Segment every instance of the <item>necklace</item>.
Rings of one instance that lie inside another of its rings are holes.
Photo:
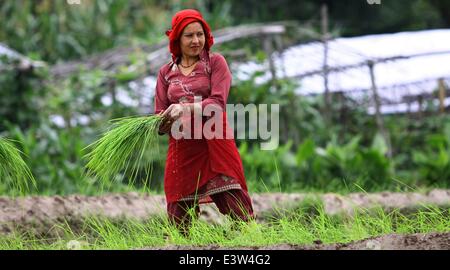
[[[199,61],[198,59],[191,64],[192,65],[184,66],[181,62],[180,60],[180,65],[184,68],[188,68],[192,66]]]

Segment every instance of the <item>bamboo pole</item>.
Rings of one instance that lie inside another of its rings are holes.
[[[384,123],[383,119],[381,115],[381,104],[378,93],[376,83],[374,71],[374,62],[370,60],[367,63],[369,68],[372,88],[371,86],[373,101],[374,101],[375,111],[375,115],[377,126],[387,145],[388,150],[387,154],[389,158],[392,158],[392,149],[390,140],[389,135],[384,125]]]
[[[417,98],[418,98],[418,118],[421,119],[422,119],[423,115],[422,116],[423,110],[423,95],[419,94]]]
[[[276,82],[277,78],[276,74],[276,70],[275,65],[272,54],[273,54],[274,50],[272,42],[273,42],[272,37],[268,35],[263,35],[263,47],[265,52],[267,56],[267,59],[269,63],[269,67],[271,75],[272,83],[272,84],[278,91],[278,88]]]
[[[328,29],[328,8],[326,4],[321,5],[321,14],[322,36],[322,41],[324,46],[323,67],[324,90],[325,90],[324,94],[325,104],[324,110],[325,114],[325,118],[326,118],[328,122],[330,119],[330,108],[331,104],[329,87],[328,80],[328,54],[329,50],[328,43],[329,36]]]
[[[446,91],[444,81],[442,78],[438,80],[439,90],[439,101],[440,113],[443,114],[445,113],[445,102],[444,104]]]
[[[281,64],[280,70],[282,75],[282,78],[286,78],[287,75],[286,72],[284,57],[282,54],[283,52],[284,46],[282,36],[278,34],[279,35],[274,35],[274,40],[276,45],[276,49],[280,56]]]

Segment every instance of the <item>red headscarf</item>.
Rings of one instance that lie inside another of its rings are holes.
[[[179,43],[179,39],[182,32],[187,25],[193,22],[200,22],[202,25],[205,32],[205,45],[204,47],[206,51],[209,51],[212,46],[214,42],[212,34],[209,26],[203,18],[202,14],[198,11],[193,9],[186,9],[180,11],[176,13],[172,19],[172,29],[166,31],[166,34],[169,38],[169,49],[172,55],[173,62],[177,57],[181,55],[181,51]]]

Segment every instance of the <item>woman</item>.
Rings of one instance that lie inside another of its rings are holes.
[[[189,225],[191,220],[190,209],[194,210],[195,217],[199,212],[199,204],[204,203],[214,202],[222,214],[226,214],[238,220],[248,221],[253,218],[253,210],[246,184],[241,160],[235,143],[234,138],[206,138],[202,136],[196,139],[182,138],[174,138],[172,124],[179,120],[185,125],[194,119],[193,114],[209,106],[215,106],[219,111],[223,120],[223,130],[227,130],[228,126],[226,119],[225,107],[232,79],[228,66],[224,57],[216,53],[210,53],[210,49],[213,44],[213,38],[210,28],[199,11],[188,9],[176,13],[172,20],[172,29],[165,32],[169,39],[169,48],[172,55],[172,61],[161,68],[158,75],[155,98],[155,113],[162,114],[165,120],[159,130],[160,134],[168,133],[169,137],[169,145],[166,163],[164,185],[166,195],[169,220],[185,231]],[[202,126],[208,118],[202,117]],[[200,102],[196,97],[202,97]]]

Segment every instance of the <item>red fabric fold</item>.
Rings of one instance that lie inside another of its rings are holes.
[[[168,153],[166,163],[164,189],[165,187],[166,198],[168,202],[174,202],[184,197],[193,193],[210,180],[220,174],[222,174],[236,179],[244,190],[248,191],[247,188],[241,159],[236,145],[234,139],[227,139],[223,133],[223,139],[207,139],[204,137],[201,139],[175,139],[170,135]],[[223,112],[223,131],[229,130],[226,114],[227,113]],[[203,202],[209,202],[212,200],[207,200]]]

